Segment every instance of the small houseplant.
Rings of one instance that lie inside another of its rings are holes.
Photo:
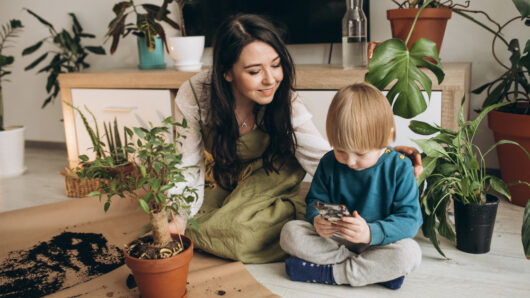
[[[522,233],[522,241],[525,255],[528,260],[530,260],[530,200],[527,204],[524,212],[523,221],[521,235]]]
[[[178,152],[179,140],[185,136],[177,134],[174,142],[167,142],[166,138],[171,132],[169,125],[188,128],[186,121],[178,124],[169,117],[162,121],[163,125],[147,129],[138,127],[132,129],[124,128],[130,140],[127,146],[134,156],[136,161],[139,174],[123,177],[110,177],[106,183],[101,184],[99,190],[92,192],[89,196],[98,196],[100,200],[106,198],[104,209],[108,210],[114,197],[130,197],[138,201],[140,207],[149,214],[152,231],[152,235],[143,237],[129,244],[125,249],[126,264],[131,268],[142,297],[164,297],[169,296],[182,297],[186,292],[186,284],[188,268],[193,252],[192,240],[182,235],[170,235],[167,212],[182,214],[189,213],[189,204],[197,199],[197,190],[186,186],[178,192],[168,191],[175,187],[177,183],[185,181],[185,171],[189,168],[180,166],[182,155]],[[93,163],[86,163],[85,169],[103,175],[105,170]],[[84,163],[82,161],[77,173],[82,176]],[[191,220],[192,226],[195,221]]]
[[[508,25],[519,21],[521,26],[530,26],[530,0],[512,0],[520,15],[515,16],[503,24],[497,23],[486,13],[482,11],[464,11],[460,14],[494,34],[491,47],[493,57],[505,70],[497,78],[473,90],[475,94],[487,93],[486,97],[482,105],[483,109],[500,102],[511,102],[511,104],[502,106],[490,112],[488,116],[489,128],[494,132],[495,140],[508,139],[515,141],[523,146],[526,150],[530,151],[530,125],[530,39],[520,42],[517,38],[509,39],[507,32]],[[497,147],[497,152],[503,180],[508,183],[521,180],[530,182],[530,161],[526,160],[519,149],[510,145]],[[530,189],[520,185],[510,185],[509,189],[513,196],[512,202],[521,206],[525,206],[530,196]],[[509,63],[502,61],[495,51],[497,41],[501,42],[509,55]],[[490,27],[471,15],[473,13],[485,17],[494,27]]]
[[[2,25],[2,30],[0,33],[0,176],[12,176],[22,174],[24,170],[24,127],[18,126],[8,128],[4,126],[4,109],[2,91],[2,82],[7,80],[7,76],[12,73],[6,68],[10,65],[14,63],[14,56],[6,56],[2,54],[3,50],[8,47],[8,43],[20,33],[23,26],[20,20],[12,19],[7,23]]]
[[[120,39],[125,37],[131,33],[138,37],[137,41],[140,64],[139,62],[139,68],[165,68],[163,43],[166,43],[166,35],[161,23],[163,22],[180,31],[181,26],[169,17],[167,7],[174,0],[164,0],[161,6],[150,4],[135,4],[133,0],[117,2],[113,7],[113,11],[116,15],[109,23],[106,37],[112,39],[110,53],[113,54],[117,49]],[[136,15],[136,23],[126,23],[128,16],[133,14]],[[139,12],[141,8],[146,12]],[[177,1],[178,4],[184,1]]]
[[[48,65],[40,69],[37,73],[47,72],[48,76],[46,85],[47,97],[44,101],[42,107],[43,108],[57,96],[60,90],[57,76],[61,73],[77,72],[91,66],[84,61],[90,53],[101,55],[105,55],[105,50],[99,46],[84,46],[81,39],[88,38],[95,38],[95,35],[84,32],[75,14],[69,13],[72,19],[72,34],[65,29],[59,32],[56,31],[53,25],[29,9],[25,10],[48,28],[50,35],[44,38],[33,45],[24,49],[22,53],[23,56],[32,54],[40,48],[45,42],[51,42],[54,48],[48,50],[23,69],[27,71],[34,68],[49,56],[54,55]]]
[[[525,149],[515,142],[507,140],[501,140],[492,146],[484,153],[473,142],[480,123],[491,110],[504,106],[508,103],[500,103],[485,108],[473,121],[464,121],[463,110],[461,106],[458,117],[458,129],[455,131],[413,120],[409,127],[413,132],[423,135],[438,134],[430,139],[413,141],[423,150],[422,162],[425,168],[418,179],[420,187],[420,198],[424,220],[422,228],[423,234],[428,237],[441,255],[445,256],[439,246],[437,238],[438,233],[456,243],[458,249],[472,253],[484,253],[489,251],[497,207],[499,202],[498,198],[492,195],[494,191],[510,199],[510,193],[505,183],[495,176],[486,173],[486,169],[484,157],[501,144],[511,144],[520,148],[530,160],[530,155]],[[455,205],[455,216],[456,236],[449,222],[446,208],[452,198]],[[461,214],[471,208],[475,216]],[[480,215],[482,212],[491,212],[487,215]],[[483,222],[479,220],[489,220]]]
[[[77,169],[78,175],[72,168],[60,173],[65,177],[67,197],[84,197],[93,191],[97,190],[106,179],[113,178],[124,179],[125,176],[134,175],[134,163],[129,160],[129,155],[134,149],[127,147],[127,132],[125,127],[123,131],[123,142],[119,130],[117,119],[115,117],[114,122],[103,123],[105,135],[101,134],[97,121],[93,113],[85,106],[86,111],[91,115],[93,125],[92,127],[84,113],[78,108],[69,104],[68,105],[78,112],[91,141],[92,145],[91,150],[95,156],[91,158],[85,154],[79,156],[81,163],[81,167]],[[106,143],[101,140],[105,139]]]
[[[436,44],[431,40],[424,38],[420,38],[411,46],[410,51],[406,46],[415,28],[416,21],[422,10],[433,1],[427,1],[419,9],[405,41],[397,38],[393,38],[385,41],[376,47],[370,60],[368,70],[365,77],[365,81],[372,84],[379,89],[383,90],[395,80],[397,80],[388,92],[387,97],[393,109],[394,114],[408,119],[412,118],[426,110],[427,104],[418,85],[421,85],[425,90],[430,98],[432,87],[432,80],[418,67],[424,67],[434,73],[437,79],[439,84],[443,81],[445,75],[439,59]],[[431,58],[434,63],[425,59],[425,57]]]

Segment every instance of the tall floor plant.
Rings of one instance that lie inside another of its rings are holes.
[[[23,26],[19,19],[12,19],[6,24],[2,25],[2,30],[0,33],[0,131],[4,131],[4,109],[2,91],[2,81],[9,81],[5,77],[12,73],[5,68],[14,63],[14,56],[6,56],[2,54],[3,50],[8,47],[9,41],[16,37],[19,32],[21,32]]]

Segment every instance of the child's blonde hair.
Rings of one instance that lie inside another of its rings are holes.
[[[338,148],[352,152],[362,152],[370,150],[386,148],[395,138],[395,127],[392,109],[386,97],[377,89],[373,86],[367,83],[358,83],[341,88],[331,102],[328,112],[326,122],[326,131],[331,147]]]

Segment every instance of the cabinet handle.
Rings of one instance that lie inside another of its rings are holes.
[[[103,112],[114,113],[129,113],[138,108],[134,106],[108,106],[110,107],[105,107],[103,108]]]

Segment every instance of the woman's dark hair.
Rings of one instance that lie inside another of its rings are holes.
[[[271,103],[267,104],[264,108],[263,118],[257,125],[270,135],[270,142],[263,155],[263,166],[266,171],[278,171],[285,160],[294,154],[296,142],[291,121],[291,99],[293,90],[295,73],[293,61],[285,45],[273,24],[261,16],[249,14],[239,14],[223,22],[218,29],[213,40],[213,62],[212,71],[209,121],[213,138],[213,147],[211,153],[215,161],[213,172],[214,178],[220,186],[227,189],[234,187],[240,177],[243,167],[242,161],[238,158],[236,142],[239,137],[239,127],[234,112],[235,103],[230,83],[226,81],[224,75],[230,70],[237,61],[244,47],[255,41],[262,41],[271,46],[279,55],[283,72],[283,79],[278,88]],[[260,107],[254,111],[256,116]],[[278,166],[273,165],[279,160]]]

